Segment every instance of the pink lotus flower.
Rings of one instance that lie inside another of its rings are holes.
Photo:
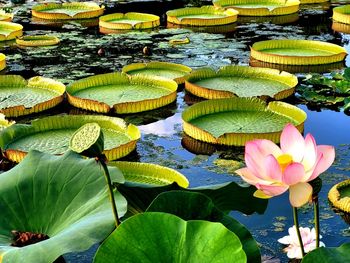
[[[278,242],[289,246],[285,248],[284,247],[284,251],[288,253],[287,254],[288,258],[295,258],[299,259],[302,258],[302,254],[299,243],[295,225],[288,230],[289,235],[279,239],[278,238]],[[308,228],[299,227],[300,232],[302,239],[304,249],[305,253],[307,253],[315,249],[316,247],[316,240],[315,242],[316,236],[315,230],[313,227],[311,231],[309,227]],[[324,242],[320,242],[320,246],[325,246]],[[322,236],[319,237],[322,238]]]
[[[281,148],[269,140],[254,140],[246,143],[245,148],[245,161],[247,166],[236,171],[241,176],[243,180],[250,184],[255,185],[258,189],[253,195],[260,198],[268,198],[282,194],[289,189],[289,196],[290,202],[293,207],[299,207],[310,201],[312,194],[312,187],[308,182],[316,178],[330,167],[334,160],[335,156],[335,151],[333,146],[325,145],[316,145],[314,137],[310,134],[306,135],[305,139],[293,125],[287,124],[283,130],[281,135],[280,142]]]

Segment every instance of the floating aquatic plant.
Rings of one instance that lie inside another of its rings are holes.
[[[122,29],[122,30],[139,29],[139,30],[152,28],[160,26],[160,17],[156,15],[149,14],[143,13],[130,12],[125,14],[121,13],[116,13],[103,16],[99,17],[99,27],[115,30]]]
[[[33,36],[23,36],[19,38],[16,38],[16,42],[18,45],[25,46],[33,47],[40,46],[48,46],[55,45],[59,44],[60,40],[56,37],[55,36],[41,35],[35,35],[37,36],[31,35]]]
[[[17,23],[7,22],[0,21],[0,41],[6,41],[14,39],[18,37],[22,36],[23,32],[23,26]]]
[[[350,179],[348,179],[333,186],[329,192],[328,194],[328,198],[334,207],[346,213],[350,213],[350,197],[349,193],[350,183]]]
[[[9,13],[4,10],[1,10],[0,8],[0,21],[11,22],[13,18],[13,14],[11,13]]]
[[[333,8],[333,20],[338,21],[344,24],[350,24],[350,5],[344,5],[340,6]]]
[[[0,71],[6,68],[6,56],[4,54],[0,53]]]

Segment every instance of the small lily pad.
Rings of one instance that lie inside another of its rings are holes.
[[[160,25],[160,17],[156,15],[143,13],[130,12],[125,14],[121,13],[116,13],[103,16],[99,17],[99,26],[105,28],[114,30],[119,29],[145,29],[157,27]]]
[[[43,35],[38,35],[34,36],[24,36],[16,39],[16,43],[19,45],[24,46],[36,47],[37,46],[46,46],[57,45],[60,41],[57,37],[53,36]]]
[[[6,68],[6,56],[4,54],[0,53],[0,71]]]
[[[6,22],[0,21],[0,41],[6,41],[14,39],[17,37],[18,37],[22,36],[23,32],[23,26],[19,24],[10,22]]]

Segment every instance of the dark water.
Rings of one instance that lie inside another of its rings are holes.
[[[165,2],[121,3],[107,2],[107,13],[119,11],[138,11],[159,14],[162,18],[162,27],[153,31],[110,35],[104,35],[98,32],[96,21],[88,21],[81,24],[76,22],[52,24],[31,20],[27,7],[34,3],[14,8],[19,13],[14,22],[20,22],[24,25],[27,34],[55,34],[62,39],[60,46],[49,48],[31,48],[21,49],[12,43],[0,44],[0,51],[8,56],[8,69],[1,74],[20,74],[26,78],[37,75],[55,78],[67,84],[77,79],[96,74],[117,71],[127,64],[135,62],[157,60],[182,63],[195,68],[206,66],[216,67],[233,64],[249,65],[249,46],[260,40],[285,38],[321,40],[345,46],[350,53],[350,34],[337,32],[332,29],[331,10],[337,3],[317,5],[304,5],[299,14],[275,18],[241,18],[233,25],[212,29],[166,29],[164,14],[166,10],[183,6],[183,2]],[[233,181],[242,183],[241,179],[234,174],[234,170],[243,165],[243,148],[223,149],[194,141],[183,134],[181,123],[181,113],[184,108],[199,100],[180,89],[176,103],[155,111],[134,115],[123,116],[127,121],[138,125],[142,132],[142,138],[137,147],[137,151],[125,159],[136,161],[156,163],[176,169],[187,176],[192,186]],[[341,216],[333,211],[327,200],[327,193],[332,185],[350,177],[350,117],[340,111],[332,111],[321,106],[307,105],[301,104],[297,95],[287,101],[295,103],[307,112],[308,118],[305,124],[305,133],[312,132],[318,144],[330,144],[336,147],[337,156],[335,164],[322,176],[324,186],[320,194],[320,205],[322,241],[328,246],[337,246],[350,240],[350,229]],[[252,215],[248,216],[235,212],[231,214],[249,228],[261,246],[262,254],[279,259],[283,262],[288,261],[276,239],[285,235],[292,224],[292,211],[290,207],[287,194],[269,200],[268,208],[264,215]],[[34,118],[61,113],[81,114],[86,112],[75,109],[65,103],[56,109],[37,115],[20,118],[15,121],[27,122]],[[90,262],[94,253],[94,249],[84,253],[67,255],[68,262]],[[301,209],[301,226],[312,227],[312,207],[306,206]],[[169,39],[182,39],[189,36],[191,44],[173,47],[168,44]],[[143,55],[142,50],[146,45],[152,50],[151,55]],[[99,49],[103,49],[103,55],[98,55]],[[336,68],[345,66],[339,63]],[[345,64],[350,64],[349,57]]]

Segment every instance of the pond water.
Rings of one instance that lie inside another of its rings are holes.
[[[184,2],[126,2],[120,3],[108,1],[106,13],[134,11],[154,13],[162,16],[162,27],[152,31],[105,35],[99,32],[96,20],[62,23],[47,23],[30,17],[29,9],[33,2],[14,7],[17,14],[14,21],[23,24],[27,34],[54,34],[62,40],[58,47],[42,48],[19,48],[13,43],[0,43],[0,51],[8,56],[8,68],[0,74],[19,74],[26,78],[39,75],[56,79],[68,84],[75,80],[97,74],[118,71],[126,64],[159,60],[180,63],[196,68],[207,66],[215,68],[232,64],[249,65],[249,48],[254,42],[269,39],[298,39],[321,40],[345,46],[350,53],[350,35],[332,30],[331,10],[337,3],[313,5],[304,5],[299,14],[270,18],[239,18],[238,22],[232,25],[205,29],[193,29],[166,28],[165,20],[165,11],[183,6]],[[122,116],[129,122],[138,125],[142,133],[142,138],[138,144],[136,152],[123,159],[128,160],[155,163],[176,169],[188,177],[191,187],[233,181],[243,184],[242,180],[234,174],[235,169],[244,166],[243,147],[218,148],[208,144],[196,142],[182,133],[181,114],[185,107],[201,100],[188,94],[181,87],[176,102],[166,107],[146,113]],[[318,144],[330,144],[336,147],[336,162],[327,172],[322,175],[323,185],[320,195],[320,208],[322,241],[328,246],[337,246],[350,240],[350,228],[340,215],[333,211],[327,200],[327,193],[332,185],[350,177],[350,117],[336,107],[328,109],[321,104],[305,103],[298,94],[286,100],[305,110],[308,116],[305,126],[305,134],[309,132],[313,134]],[[289,205],[288,194],[270,200],[266,212],[262,215],[255,214],[247,216],[234,211],[230,214],[248,227],[261,246],[262,255],[276,262],[288,262],[277,239],[286,235],[288,229],[292,224],[292,211]],[[78,114],[89,113],[71,107],[66,103],[45,113],[15,119],[19,122],[28,122],[34,118],[61,113]],[[87,252],[67,255],[65,259],[69,262],[91,262],[96,246]],[[300,210],[301,225],[311,227],[313,215],[311,206],[307,205]],[[168,43],[172,39],[183,39],[187,37],[191,40],[190,44],[173,46]],[[144,55],[142,51],[146,45],[152,53]],[[336,64],[331,67],[341,68],[346,65]],[[346,66],[350,63],[347,57]]]

